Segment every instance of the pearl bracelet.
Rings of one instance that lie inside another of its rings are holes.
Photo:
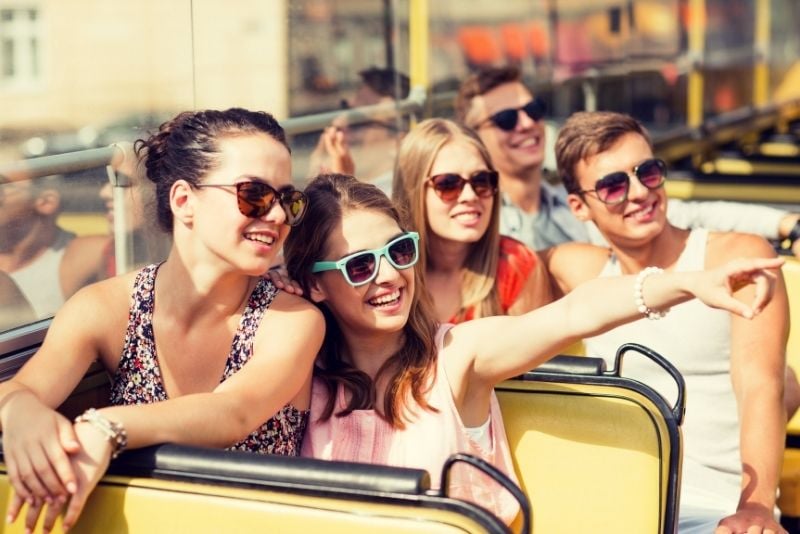
[[[90,408],[75,418],[74,422],[77,423],[87,422],[107,437],[112,446],[112,452],[111,459],[117,458],[122,451],[127,447],[127,434],[122,424],[112,421],[104,416],[94,408]]]
[[[634,300],[637,307],[638,311],[651,320],[657,320],[665,317],[669,309],[661,311],[649,308],[644,302],[643,293],[643,284],[645,279],[650,275],[663,273],[663,269],[658,267],[650,266],[639,272],[634,285]]]

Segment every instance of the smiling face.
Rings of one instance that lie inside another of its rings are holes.
[[[235,184],[242,182],[262,181],[277,189],[291,185],[291,162],[289,153],[285,146],[266,134],[259,133],[225,137],[219,140],[219,165],[203,179],[201,184],[230,184],[230,187],[213,187],[191,188],[193,229],[207,251],[212,255],[251,275],[260,275],[267,271],[289,232],[289,227],[285,224],[286,216],[279,203],[275,202],[269,212],[258,218],[251,218],[242,214],[238,208]]]
[[[610,244],[628,248],[647,243],[662,232],[666,225],[666,193],[663,187],[651,190],[642,185],[631,170],[644,161],[653,157],[652,149],[646,139],[636,133],[626,133],[606,151],[580,161],[575,167],[574,175],[582,191],[594,189],[597,181],[611,173],[622,171],[628,173],[630,182],[627,200],[617,205],[607,205],[600,201],[593,192],[581,195],[573,193],[568,196],[568,201],[573,212],[579,220],[593,220]]]
[[[443,200],[429,183],[424,189],[426,219],[430,232],[429,239],[440,239],[464,243],[473,243],[478,241],[486,232],[490,224],[495,195],[484,198],[477,195],[470,184],[466,184],[456,200],[449,201]],[[453,173],[468,178],[478,171],[489,170],[489,166],[474,147],[465,142],[456,140],[443,145],[433,161],[429,175],[434,176],[447,173]]]
[[[504,131],[488,121],[477,129],[477,133],[488,149],[495,166],[502,176],[523,177],[541,168],[544,161],[545,136],[544,121],[535,121],[520,110],[517,117],[517,125],[510,131]],[[481,124],[494,114],[504,109],[519,108],[530,102],[534,97],[521,82],[510,82],[498,86],[484,94],[473,99],[468,117],[468,124],[473,125]]]
[[[337,269],[316,274],[316,287],[311,290],[311,298],[317,302],[324,302],[334,316],[346,336],[373,335],[379,332],[396,333],[401,331],[408,320],[415,288],[414,277],[414,268],[396,269],[382,256],[376,278],[369,283],[356,287],[351,286]],[[385,244],[404,233],[396,221],[387,215],[374,210],[351,210],[345,212],[340,222],[331,232],[326,244],[327,254],[318,261],[336,261],[355,252],[382,248]]]

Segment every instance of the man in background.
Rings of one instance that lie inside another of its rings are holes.
[[[61,198],[56,177],[34,178],[0,176],[0,269],[11,277],[32,307],[37,319],[51,317],[66,299],[84,285],[97,280],[97,267],[100,263],[106,236],[89,236],[80,238],[58,226],[57,221],[61,206]]]
[[[594,224],[578,221],[571,212],[566,201],[567,194],[562,184],[551,184],[546,180],[544,167],[546,140],[544,104],[524,85],[519,69],[515,67],[492,67],[475,72],[461,84],[455,105],[456,119],[475,130],[488,148],[494,165],[499,172],[503,203],[501,210],[501,233],[516,238],[538,251],[568,241],[604,243]],[[715,230],[753,233],[772,240],[800,237],[800,215],[767,207],[728,202],[686,202],[671,200],[668,216],[671,223],[682,228],[704,227]],[[800,255],[800,239],[793,248],[795,255]]]

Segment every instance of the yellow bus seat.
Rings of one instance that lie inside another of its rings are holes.
[[[783,466],[780,479],[778,504],[786,527],[791,522],[800,532],[800,411],[790,419],[787,425],[787,434],[786,447]],[[787,364],[800,376],[800,309],[791,309],[794,303],[800,302],[797,297],[800,293],[800,262],[792,257],[786,257],[786,262],[782,269],[790,302],[790,332],[787,344],[786,355]]]
[[[482,533],[505,534],[509,530],[500,520],[479,506],[430,492],[430,478],[426,471],[382,466],[265,455],[172,445],[163,445],[124,453],[116,460],[91,496],[79,521],[70,532],[77,534],[119,532],[128,534],[270,532],[302,533],[311,532],[342,533],[379,532],[383,534],[406,533]],[[0,464],[0,505],[6,511],[11,491],[4,465]],[[22,517],[12,525],[4,525],[8,534],[25,532]],[[54,533],[62,532],[58,522]]]
[[[651,350],[635,345],[621,346],[614,371],[605,371],[602,359],[585,357],[557,357],[553,362],[517,379],[506,381],[496,388],[520,484],[530,501],[532,513],[532,533],[568,532],[671,533],[677,528],[682,440],[680,431],[685,399],[681,394],[674,407],[669,407],[663,398],[644,384],[619,376],[621,355],[631,349],[654,358]],[[683,391],[683,379],[672,366],[670,371]],[[671,366],[656,354],[663,365]]]
[[[787,293],[790,298],[790,311],[795,312],[790,314],[790,331],[787,343],[786,356],[787,365],[791,367],[800,375],[800,310],[792,310],[791,308],[793,303],[800,303],[800,262],[792,257],[786,257],[786,262],[783,267],[782,271],[786,285]],[[787,433],[800,436],[800,411],[797,412],[787,425]]]

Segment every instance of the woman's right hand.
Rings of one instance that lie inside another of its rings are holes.
[[[101,432],[88,423],[74,423],[74,432],[80,442],[80,450],[69,458],[76,476],[76,483],[75,490],[68,499],[60,497],[46,502],[36,501],[29,505],[25,517],[26,530],[33,531],[40,515],[45,511],[42,528],[44,533],[48,533],[52,530],[59,515],[64,510],[62,525],[63,532],[71,529],[77,521],[89,496],[108,468],[112,452],[112,446],[106,435]]]
[[[749,319],[759,314],[771,299],[774,292],[777,276],[777,271],[785,261],[781,258],[744,258],[731,261],[715,269],[699,273],[699,279],[691,291],[696,297],[707,305],[712,307],[726,310]],[[732,295],[746,285],[754,285],[755,289],[752,301],[748,303],[741,302]]]
[[[81,446],[74,432],[72,423],[62,415],[45,405],[30,391],[21,388],[7,397],[0,413],[2,419],[4,460],[7,468],[10,482],[15,492],[9,507],[6,520],[10,522],[15,520],[24,502],[33,505],[64,501],[77,491],[77,479],[69,455],[79,453]]]

